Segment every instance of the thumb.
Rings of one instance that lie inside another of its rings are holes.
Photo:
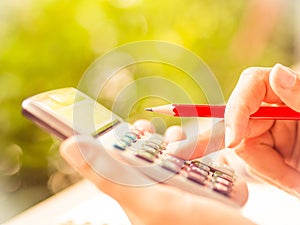
[[[276,64],[272,69],[270,73],[269,79],[270,85],[273,90],[280,99],[289,107],[297,111],[300,111],[300,74],[298,74],[294,71],[289,68],[284,66],[280,64]]]

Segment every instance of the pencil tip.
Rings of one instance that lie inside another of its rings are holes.
[[[149,111],[152,112],[153,111],[152,108],[145,108],[145,111]]]

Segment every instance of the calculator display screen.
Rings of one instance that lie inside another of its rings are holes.
[[[77,131],[82,134],[90,134],[95,135],[100,133],[115,124],[119,121],[117,117],[109,110],[91,98],[73,88],[65,88],[63,89],[57,90],[54,92],[47,92],[38,96],[36,103],[41,108],[48,112],[56,118],[63,122],[70,127],[74,128]]]

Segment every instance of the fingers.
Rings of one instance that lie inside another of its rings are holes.
[[[167,144],[173,142],[185,139],[186,137],[185,133],[182,127],[180,126],[171,126],[166,130],[164,138],[164,142]],[[155,127],[151,123],[150,121],[141,119],[142,120],[138,120],[133,123],[133,127],[141,131],[151,133],[155,133]]]
[[[156,203],[161,200],[160,196],[155,194],[156,185],[149,186],[149,181],[139,173],[137,175],[137,169],[130,170],[126,167],[122,168],[122,164],[116,164],[102,154],[100,154],[101,148],[94,138],[83,136],[75,136],[77,137],[72,137],[63,142],[60,147],[60,152],[63,158],[84,177],[94,183],[97,187],[117,201],[123,208],[133,224],[152,224],[140,220],[147,220],[147,214],[154,208],[158,208],[162,205]],[[107,170],[111,176],[115,176],[111,173],[117,173],[123,177],[130,177],[135,184],[134,178],[138,180],[143,179],[148,185],[143,185],[138,188],[127,185],[123,185],[118,182],[113,182],[113,179],[107,179],[106,176],[99,172],[99,168],[95,165],[95,161]],[[89,155],[85,151],[89,151]],[[152,218],[156,218],[153,215]]]
[[[154,183],[154,181],[147,178],[134,168],[125,163],[118,158],[109,153],[99,139],[94,139],[90,137],[82,136],[76,136],[65,141],[61,146],[61,155],[84,176],[95,182],[101,178],[100,181],[106,180],[123,185],[134,186],[147,186]],[[170,142],[175,140],[179,140],[186,137],[181,127],[173,126],[167,132],[167,141]],[[149,121],[145,120],[138,120],[132,125],[137,129],[143,132],[155,133],[155,129]],[[124,172],[128,176],[123,176]],[[121,173],[118,171],[124,171]]]
[[[249,139],[236,147],[235,149],[238,155],[243,158],[255,173],[257,175],[270,183],[279,187],[282,189],[299,197],[300,195],[300,173],[295,169],[287,164],[285,162],[281,155],[271,147],[270,143],[272,142],[271,138],[270,136],[269,141],[265,141],[261,144],[261,140],[269,140],[266,137],[266,133],[264,137],[260,137],[253,139]]]
[[[89,149],[91,156],[95,150],[93,148],[93,138],[86,136],[74,136],[70,138],[69,138],[63,142],[60,146],[60,153],[63,158],[75,169],[83,176],[90,180],[96,184],[99,182],[99,174],[96,173],[90,166],[88,162],[86,157],[82,154],[81,149],[85,148]]]
[[[189,194],[170,186],[158,184],[156,185],[149,185],[137,188],[126,185],[121,185],[107,178],[99,173],[99,167],[95,166],[98,162],[103,168],[107,167],[111,175],[114,171],[122,176],[132,176],[131,171],[128,175],[128,170],[120,167],[109,159],[107,155],[103,154],[102,148],[96,140],[90,137],[82,136],[76,136],[68,139],[62,143],[60,150],[62,157],[72,166],[80,172],[82,176],[90,180],[103,191],[118,201],[129,217],[132,223],[141,225],[160,224],[162,220],[166,224],[198,224],[200,220],[205,224],[231,224],[235,223],[242,224],[253,224],[241,216],[238,211],[219,202],[203,197]],[[241,199],[233,199],[242,204],[245,199],[246,192],[244,191]],[[218,217],[214,216],[213,212],[218,213]],[[133,173],[133,179],[140,179],[135,176]],[[246,188],[241,185],[241,189]]]
[[[167,146],[167,151],[171,154],[183,159],[193,159],[201,157],[215,151],[219,150],[224,147],[224,121],[219,121],[214,124],[211,128],[206,131],[191,138],[184,140],[171,143]]]
[[[270,73],[269,81],[271,86],[274,91],[278,96],[285,104],[291,108],[292,108],[297,111],[300,111],[300,98],[296,97],[300,95],[300,74],[298,74],[294,71],[289,68],[279,64],[276,64],[272,69]]]
[[[224,137],[224,125],[223,121],[218,121],[213,127],[206,132],[194,138],[188,140],[184,140],[186,137],[182,127],[178,126],[173,126],[169,127],[165,133],[165,137],[164,142],[169,144],[168,149],[169,153],[185,159],[198,158],[217,150],[221,149],[224,145],[223,141]],[[236,179],[234,190],[231,196],[230,195],[231,200],[241,206],[245,204],[248,198],[248,191],[246,183],[240,179]],[[139,121],[136,123],[146,125],[144,126],[149,128],[148,121]],[[169,152],[171,148],[174,152]],[[192,152],[190,150],[192,149],[196,149]],[[192,154],[191,156],[188,154]]]
[[[280,98],[277,96],[271,88],[269,82],[269,75],[272,69],[270,68],[249,68],[244,71],[243,72],[239,80],[228,101],[225,112],[225,125],[226,129],[225,140],[225,145],[228,147],[233,147],[240,143],[242,139],[248,136],[250,130],[249,123],[249,119],[250,115],[257,111],[260,106],[263,102],[274,103],[280,104],[281,102]]]
[[[186,140],[186,135],[182,127],[178,126],[172,126],[167,129],[165,133],[164,140],[165,143],[168,144],[167,151],[172,154],[184,159],[189,159],[198,158],[220,149],[224,146],[224,125],[223,121],[219,121],[213,125],[211,129],[207,130],[207,131],[187,140]],[[136,128],[144,132],[154,133],[155,129],[151,123],[147,120],[139,120],[132,124]]]
[[[60,152],[63,158],[73,167],[78,171],[85,177],[97,184],[101,185],[103,183],[108,184],[113,183],[120,184],[126,186],[143,186],[155,183],[144,176],[138,171],[133,167],[121,161],[117,158],[110,154],[105,148],[100,141],[91,137],[87,136],[75,136],[68,139],[62,143],[60,148]],[[123,177],[123,173],[128,175]]]
[[[186,139],[186,135],[182,127],[178,126],[171,126],[166,130],[164,138],[164,142],[167,144],[178,141]]]
[[[155,133],[155,128],[151,122],[147,120],[141,119],[139,120],[138,120],[133,123],[133,127],[143,132],[154,133]]]
[[[253,127],[260,128],[254,133],[251,129],[249,121],[249,116],[257,110],[263,102],[281,104],[285,104],[295,110],[300,111],[300,98],[294,98],[300,94],[300,75],[288,68],[277,63],[273,68],[249,68],[244,71],[243,72],[227,104],[225,114],[225,122],[226,130],[225,145],[228,147],[233,147],[240,143],[242,139],[249,136],[250,138],[254,134],[258,135],[263,132],[260,129],[266,129],[265,126],[252,126]],[[267,122],[261,122],[270,127],[271,125],[271,121]]]
[[[155,185],[136,188],[128,185],[121,185],[117,182],[113,182],[109,179],[105,179],[98,171],[97,168],[95,171],[93,159],[105,158],[102,162],[98,161],[103,167],[107,167],[111,172],[115,171],[122,176],[131,177],[134,179],[141,179],[134,176],[134,171],[131,171],[128,175],[128,169],[124,169],[113,163],[101,154],[101,148],[94,138],[83,136],[75,136],[77,137],[72,137],[63,142],[60,148],[60,152],[63,158],[84,177],[91,181],[100,189],[105,193],[109,195],[117,201],[123,208],[133,224],[154,224],[156,223],[147,222],[148,218],[153,219],[160,216],[159,214],[155,215],[151,214],[151,218],[147,214],[154,209],[163,210],[161,204],[156,204],[161,200],[169,197],[166,195],[171,195],[171,191],[163,194],[157,193],[157,186]],[[87,157],[86,149],[92,157]]]

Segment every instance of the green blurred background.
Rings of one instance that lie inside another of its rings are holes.
[[[68,86],[76,87],[81,77],[91,63],[100,56],[115,47],[131,42],[145,40],[161,40],[180,45],[194,52],[206,62],[216,76],[221,86],[225,99],[228,98],[242,70],[249,66],[271,66],[278,62],[287,65],[295,64],[298,56],[294,50],[298,48],[295,12],[295,5],[290,1],[229,0],[223,1],[198,0],[50,0],[0,0],[0,170],[0,208],[5,205],[5,210],[1,208],[0,222],[19,211],[61,189],[78,179],[77,174],[67,167],[57,154],[58,142],[25,119],[21,114],[21,103],[24,98],[43,91]],[[174,75],[174,80],[188,89],[194,101],[201,103],[202,98],[184,78]],[[148,70],[148,73],[135,72],[133,79],[150,74],[155,65],[148,64],[136,71]],[[113,104],[108,93],[100,97],[101,102],[109,108]],[[135,114],[133,109],[131,120],[144,116],[142,113]],[[177,121],[168,121],[168,125]]]

